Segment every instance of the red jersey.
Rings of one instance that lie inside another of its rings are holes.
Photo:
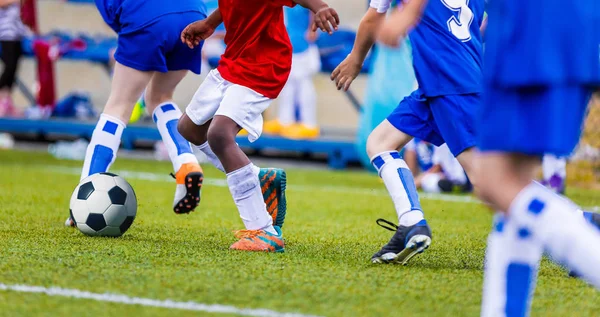
[[[218,4],[226,31],[224,40],[226,45],[225,51],[221,58],[217,69],[225,80],[247,87],[269,98],[274,99],[278,96],[287,81],[291,69],[292,55],[292,47],[284,23],[283,6],[294,6],[293,0],[219,0]]]

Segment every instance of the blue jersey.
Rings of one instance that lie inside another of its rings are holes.
[[[420,24],[413,30],[409,34],[413,52],[413,63],[419,87],[425,97],[459,94],[478,93],[482,91],[482,42],[480,30],[484,12],[484,0],[429,0],[424,11]]]
[[[150,23],[159,17],[166,14],[188,12],[199,12],[206,16],[206,8],[203,0],[177,0],[173,1],[157,0],[95,0],[97,7],[106,23],[118,33],[126,33],[138,30]]]
[[[309,48],[309,44],[306,38],[307,30],[309,29],[310,17],[310,11],[302,6],[296,6],[292,8],[288,7],[284,7],[284,13],[285,23],[292,46],[294,54],[304,52]]]
[[[485,72],[486,82],[499,86],[509,87],[551,85],[575,85],[579,84],[600,85],[600,0],[577,0],[573,1],[555,0],[490,0],[488,9],[489,19],[486,37],[486,47]]]

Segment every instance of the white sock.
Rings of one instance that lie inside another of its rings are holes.
[[[190,143],[181,136],[177,129],[177,126],[182,113],[177,105],[172,102],[166,102],[158,106],[153,113],[153,119],[156,124],[162,139],[166,147],[175,172],[179,170],[182,164],[189,163],[198,163],[196,156],[193,153]]]
[[[196,147],[200,150],[200,151],[204,153],[211,164],[216,168],[222,172],[225,173],[223,166],[220,161],[216,155],[212,150],[209,145],[208,142],[206,142]]]
[[[312,76],[309,75],[304,78],[300,79],[298,85],[298,101],[300,112],[300,121],[304,124],[308,126],[313,128],[317,126],[316,113],[316,107],[317,97],[315,88],[312,80]]]
[[[280,92],[278,107],[278,114],[279,120],[282,125],[288,125],[292,124],[296,122],[295,111],[297,90],[298,86],[297,81],[293,78],[289,78],[281,93]]]
[[[203,144],[196,147],[204,153],[211,164],[216,168],[225,173],[225,171],[220,161],[216,155],[212,150],[209,145],[207,141]],[[252,168],[257,178],[260,172],[260,168],[253,164],[252,163]]]
[[[412,174],[404,160],[400,158],[400,154],[396,151],[390,151],[377,154],[371,158],[371,162],[376,169],[383,180],[394,204],[398,217],[399,225],[406,226],[412,226],[425,218],[421,208],[418,195]]]
[[[103,113],[100,117],[98,122],[94,130],[89,144],[87,149],[81,176],[81,180],[95,173],[107,172],[115,159],[120,145],[122,133],[126,126],[123,122],[119,119]]]
[[[254,165],[251,163],[237,170],[227,174],[227,180],[232,196],[240,214],[241,218],[247,230],[264,230],[276,234],[278,234],[273,227],[272,218],[268,213],[266,207],[262,194],[259,181],[255,173]]]
[[[545,180],[549,180],[552,176],[557,175],[562,178],[566,178],[566,158],[558,158],[555,156],[547,154],[548,155],[544,155],[542,163],[543,177]]]
[[[259,174],[261,169],[259,169],[261,168],[253,164],[251,164],[252,166],[252,170],[256,177],[258,177]]]
[[[533,266],[528,274],[526,267],[522,265],[513,265],[512,275],[507,273],[508,264],[515,264],[509,260],[512,255],[523,250],[536,256],[539,249],[545,250],[552,259],[566,266],[594,286],[600,288],[600,252],[600,232],[576,211],[578,207],[563,197],[556,194],[537,183],[533,182],[521,191],[513,201],[505,224],[510,223],[514,230],[506,230],[507,240],[514,239],[516,231],[519,240],[514,241],[512,246],[507,244],[498,247],[493,244],[488,247],[489,254],[488,265],[496,266],[497,271],[493,274],[489,273],[492,269],[486,269],[486,276],[482,316],[513,315],[505,313],[508,309],[516,315],[525,316],[528,311],[533,285],[524,283],[528,280],[533,282]],[[501,295],[502,286],[506,291]],[[500,274],[507,271],[504,277]],[[529,279],[524,278],[529,275]]]
[[[575,204],[563,197],[554,193],[540,184],[534,182],[521,191],[511,206],[511,215],[520,226],[529,227],[532,232],[544,245],[545,250],[553,260],[565,265],[597,288],[600,288],[600,247],[600,232],[581,215],[580,210]]]
[[[484,269],[484,286],[481,316],[488,317],[505,316],[528,316],[539,265],[543,251],[543,246],[541,242],[531,236],[530,232],[524,228],[520,228],[510,217],[506,217],[502,214],[496,214],[493,231],[488,238]]]

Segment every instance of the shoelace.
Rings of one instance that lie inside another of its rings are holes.
[[[376,220],[376,223],[383,228],[392,231],[397,231],[398,227],[397,225],[387,220],[380,218]]]
[[[236,238],[240,239],[244,238],[248,238],[250,239],[255,237],[262,233],[262,231],[260,230],[239,230],[234,232],[234,234]]]

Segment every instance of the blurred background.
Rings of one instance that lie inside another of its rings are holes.
[[[69,159],[83,159],[87,142],[109,93],[113,54],[116,44],[116,36],[99,15],[93,2],[89,0],[12,0],[0,2],[0,36],[3,71],[0,88],[0,148],[32,148],[46,150],[58,158]],[[329,78],[329,74],[351,50],[357,26],[368,4],[365,0],[329,0],[330,5],[338,10],[343,28],[331,37],[324,34],[311,34],[302,26],[288,24],[288,30],[295,50],[294,65],[307,71],[293,70],[288,85],[280,97],[265,114],[265,130],[262,139],[252,144],[241,134],[238,142],[250,155],[273,158],[294,164],[308,163],[333,169],[360,168],[371,169],[364,150],[367,136],[374,127],[385,118],[404,96],[409,94],[416,86],[410,55],[410,43],[406,41],[400,49],[375,48],[371,53],[359,77],[348,92],[339,92]],[[567,182],[575,186],[598,187],[600,178],[600,102],[597,97],[592,100],[582,142],[567,164]],[[152,121],[146,112],[141,98],[124,135],[123,149],[149,159],[167,160],[167,155]],[[205,63],[202,76],[189,75],[176,91],[175,101],[182,109],[186,106],[209,69],[215,67],[224,48],[221,30],[205,43],[204,51]],[[416,141],[407,148],[414,171],[426,171],[434,164],[451,164],[432,160],[434,148]],[[297,8],[286,11],[286,18],[296,20],[308,13]],[[205,0],[210,11],[216,7],[217,1]]]

